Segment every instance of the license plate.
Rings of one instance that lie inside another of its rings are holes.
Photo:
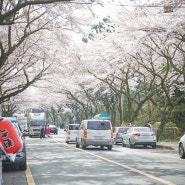
[[[143,139],[150,139],[150,136],[141,136],[138,138]]]

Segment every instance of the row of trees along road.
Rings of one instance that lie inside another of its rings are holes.
[[[41,49],[39,45],[39,40],[41,40],[39,32],[44,29],[48,29],[49,23],[53,17],[49,16],[47,12],[47,9],[42,6],[43,5],[49,4],[57,2],[64,2],[61,0],[52,0],[22,1],[2,0],[0,3],[0,68],[0,103],[8,100],[12,97],[22,92],[41,78],[48,68],[49,68],[50,64],[46,62],[47,56],[43,53],[45,53],[44,49]],[[45,16],[46,21],[42,21],[41,18]]]
[[[136,4],[131,10],[126,9],[127,6],[120,6],[120,10],[117,17],[107,22],[108,18],[93,27],[91,37],[85,38],[85,43],[71,44],[69,38],[68,46],[61,49],[61,44],[60,39],[51,43],[59,45],[50,49],[51,41],[43,35],[51,31],[54,23],[60,23],[61,27],[69,29],[68,21],[72,22],[72,16],[66,16],[64,21],[64,14],[58,14],[58,12],[66,13],[66,4],[43,5],[53,3],[54,1],[45,0],[39,1],[13,1],[3,0],[1,4],[0,20],[1,28],[0,46],[1,50],[0,67],[0,103],[4,102],[26,90],[26,89],[32,85],[39,87],[38,83],[42,82],[41,96],[36,97],[40,100],[40,106],[50,107],[54,105],[66,107],[72,110],[76,117],[77,121],[89,117],[102,112],[106,112],[111,114],[113,124],[120,123],[124,120],[127,122],[135,119],[138,124],[142,124],[149,119],[153,121],[161,122],[158,136],[163,130],[167,121],[174,121],[181,128],[185,129],[184,100],[185,59],[184,58],[185,51],[184,12],[184,4],[180,1],[172,1],[173,11],[167,13],[163,11],[164,2],[152,6],[152,0],[148,1],[150,6]],[[82,21],[74,22],[70,29],[78,27],[82,23],[87,22],[87,17]],[[93,16],[93,10],[86,6]],[[67,15],[73,15],[70,8]],[[76,5],[70,5],[72,8],[77,9]],[[78,5],[78,9],[82,9],[82,6]],[[56,35],[59,36],[57,32],[51,32]],[[53,97],[49,98],[49,94]],[[82,31],[84,24],[81,28]]]

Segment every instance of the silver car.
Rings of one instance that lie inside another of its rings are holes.
[[[123,135],[122,147],[123,146],[129,146],[130,148],[134,146],[135,145],[144,145],[142,146],[146,147],[149,145],[153,147],[151,148],[156,148],[156,135],[151,128],[147,127],[129,127],[129,129],[126,134]]]
[[[125,134],[126,134],[126,133],[129,128],[130,127],[114,127],[113,130],[114,144],[116,145],[118,143],[122,143],[123,138],[122,140],[122,138],[123,136],[121,135]]]
[[[185,159],[185,132],[184,135],[180,138],[179,145],[179,154],[180,158]]]

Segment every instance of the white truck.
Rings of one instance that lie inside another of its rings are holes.
[[[42,126],[46,126],[46,113],[44,112],[40,112],[42,113],[28,113],[27,120],[28,127],[29,133],[29,137],[36,136],[40,136],[40,127]]]

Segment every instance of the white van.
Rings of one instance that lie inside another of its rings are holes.
[[[83,150],[84,149],[90,145],[96,146],[100,146],[102,149],[104,146],[107,147],[109,151],[110,150],[112,149],[113,141],[113,134],[112,125],[110,121],[108,120],[83,120],[80,125],[77,136],[76,141],[76,148],[79,148],[81,144]]]
[[[68,142],[75,142],[76,140],[77,135],[79,128],[79,124],[69,124],[65,130],[66,132],[65,142],[68,144],[70,143]]]

